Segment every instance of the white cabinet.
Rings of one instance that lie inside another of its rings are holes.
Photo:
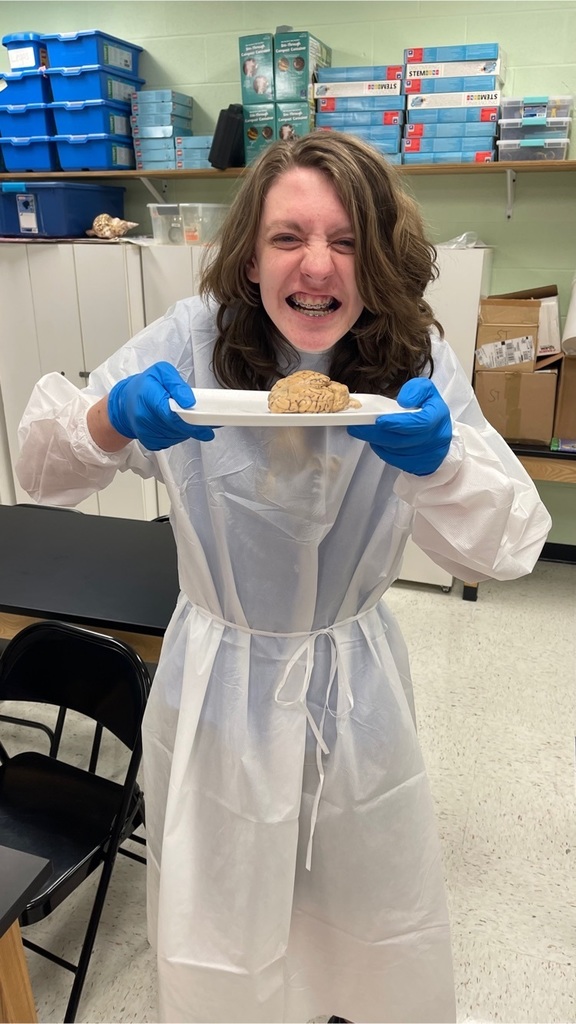
[[[17,430],[20,419],[34,385],[41,376],[50,371],[60,372],[78,386],[85,384],[87,374],[145,325],[140,254],[134,247],[116,244],[81,242],[14,243],[0,243],[0,388],[4,404],[5,440],[13,466],[18,453]],[[133,473],[117,474],[111,485],[79,506],[83,511],[130,518],[151,518],[158,513],[154,481],[143,481]],[[29,500],[14,477],[13,494],[16,501]]]
[[[480,297],[489,293],[492,264],[492,249],[486,248],[450,249],[438,247],[439,278],[427,288],[426,296],[438,321],[442,324],[446,339],[455,352],[468,377],[472,382],[478,311]],[[399,578],[406,581],[432,584],[447,588],[452,586],[453,578],[447,571],[438,566],[410,540],[407,545]]]

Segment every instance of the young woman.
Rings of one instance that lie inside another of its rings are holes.
[[[451,1021],[455,1014],[450,943],[441,858],[431,798],[416,732],[408,657],[399,629],[383,598],[398,571],[408,535],[455,577],[510,579],[532,571],[551,522],[530,479],[500,436],[484,420],[468,382],[423,295],[435,273],[434,250],[425,238],[419,213],[384,157],[354,137],[317,131],[290,143],[277,142],[247,171],[203,280],[202,296],[179,302],[92,373],[87,389],[78,390],[58,374],[48,374],[35,388],[21,425],[20,483],[39,501],[74,504],[127,468],[160,479],[168,489],[178,550],[181,594],[165,639],[144,723],[150,937],[158,952],[161,1021],[244,1022],[302,1021],[335,1012],[352,1021]],[[357,392],[387,394],[409,409],[361,427],[193,427],[169,409],[169,397],[190,408],[194,388],[267,389],[296,369],[318,369]]]

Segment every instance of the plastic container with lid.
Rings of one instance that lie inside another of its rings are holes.
[[[153,236],[155,244],[174,245],[184,245],[184,234],[179,204],[147,204],[150,213]]]
[[[35,103],[49,103],[52,99],[51,86],[47,71],[31,69],[7,73],[0,75],[0,95],[3,104],[16,105]]]
[[[541,137],[518,140],[497,140],[498,161],[513,161],[562,160],[566,159],[569,145],[569,139],[547,139]]]
[[[55,121],[56,133],[64,135],[81,135],[102,133],[125,136],[131,136],[130,124],[128,111],[125,103],[100,99],[93,100],[53,102],[50,106]]]
[[[520,140],[532,138],[561,139],[567,138],[570,132],[572,118],[523,118],[505,119],[498,121],[501,141]]]
[[[8,172],[19,172],[56,171],[61,169],[59,164],[57,151],[53,139],[45,136],[36,136],[27,138],[7,137],[0,138],[0,145],[3,151],[4,163]]]
[[[0,189],[0,235],[11,236],[83,237],[97,215],[104,213],[120,218],[124,217],[124,188],[94,184],[34,181],[30,182],[2,182]]]
[[[76,32],[44,34],[42,38],[47,49],[50,64],[55,67],[78,67],[82,65],[99,65],[121,69],[137,77],[139,57],[143,47],[98,30],[85,30]]]
[[[225,219],[229,206],[222,204],[198,203],[180,203],[180,209],[184,234],[184,242],[189,245],[198,244],[205,244],[211,242]]]
[[[53,100],[57,102],[66,101],[83,101],[91,99],[106,99],[124,103],[129,110],[133,90],[144,84],[144,80],[127,73],[122,70],[98,65],[76,67],[50,67],[46,72],[51,84]]]
[[[13,137],[52,136],[55,130],[53,116],[49,104],[41,103],[33,103],[20,105],[0,105],[0,136]],[[4,94],[0,92],[0,104]]]
[[[41,34],[33,32],[21,32],[3,36],[2,43],[8,51],[9,64],[12,71],[16,71],[28,69],[37,69],[48,64],[48,56],[46,47]]]
[[[505,97],[501,97],[501,116],[504,120],[517,118],[530,119],[539,118],[543,119],[550,118],[564,118],[570,116],[573,108],[573,96],[569,95],[555,96],[545,96]]]
[[[58,135],[54,136],[62,171],[97,170],[104,169],[115,170],[129,170],[135,168],[135,156],[131,138],[103,133],[82,135]]]

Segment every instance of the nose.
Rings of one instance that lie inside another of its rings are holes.
[[[333,273],[333,263],[332,252],[329,246],[324,243],[310,244],[304,250],[301,262],[301,273],[310,280],[323,281]]]

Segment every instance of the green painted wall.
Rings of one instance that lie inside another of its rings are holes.
[[[404,47],[498,40],[509,58],[504,95],[576,94],[576,0],[498,0],[494,2],[436,0],[295,2],[186,2],[128,0],[107,2],[0,2],[0,36],[17,31],[62,32],[97,28],[144,46],[140,71],[149,87],[169,86],[195,96],[195,130],[199,133],[212,133],[220,109],[240,100],[238,64],[238,36],[252,32],[273,31],[279,23],[310,30],[333,48],[333,65],[401,63]],[[576,173],[518,173],[512,219],[505,219],[506,185],[504,174],[411,176],[405,179],[421,204],[434,242],[446,240],[467,231],[474,231],[494,249],[493,292],[553,283],[559,286],[562,316],[566,313],[571,284],[576,271]],[[576,486],[541,485],[541,493],[554,515],[553,541],[576,544]],[[221,182],[166,182],[165,201],[228,201],[236,186],[234,181]],[[141,184],[132,184],[127,191],[126,215],[150,232],[146,203],[153,200]],[[0,70],[9,70],[6,50],[0,47]],[[576,131],[569,155],[576,160]]]

